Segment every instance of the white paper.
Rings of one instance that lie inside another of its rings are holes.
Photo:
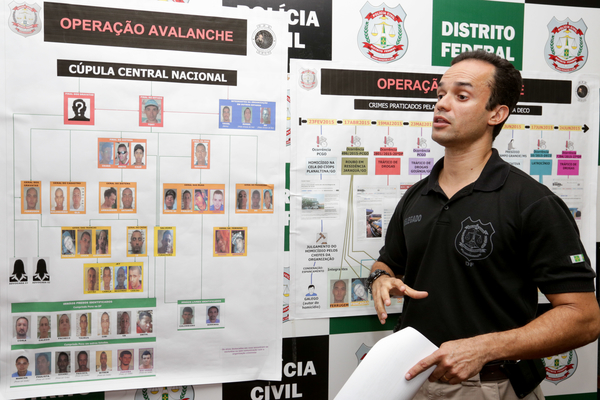
[[[353,373],[335,398],[337,400],[346,400],[371,398],[381,400],[391,399],[396,400],[407,400],[412,399],[420,387],[434,370],[435,366],[430,368],[408,382],[405,378],[407,371],[418,362],[432,353],[439,348],[413,328],[408,327],[377,342]]]

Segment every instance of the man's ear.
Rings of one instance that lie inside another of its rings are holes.
[[[510,113],[508,106],[504,105],[497,105],[493,111],[488,121],[488,124],[494,126],[499,124],[505,121],[508,117]]]

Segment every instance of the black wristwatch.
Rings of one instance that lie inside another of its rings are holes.
[[[387,272],[381,269],[376,269],[376,270],[372,272],[369,276],[367,280],[367,287],[368,291],[372,294],[372,285],[374,281],[383,275],[386,275],[390,277],[392,276]]]

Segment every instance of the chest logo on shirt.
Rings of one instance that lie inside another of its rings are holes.
[[[493,246],[492,237],[495,231],[491,223],[482,223],[481,220],[473,221],[472,217],[468,217],[461,222],[461,228],[456,237],[455,242],[455,246],[458,252],[466,258],[468,262],[475,260],[482,260],[488,257],[493,252]]]

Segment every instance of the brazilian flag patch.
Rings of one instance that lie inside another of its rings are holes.
[[[585,261],[584,255],[583,254],[580,254],[576,255],[571,255],[570,258],[572,263],[580,263]]]

